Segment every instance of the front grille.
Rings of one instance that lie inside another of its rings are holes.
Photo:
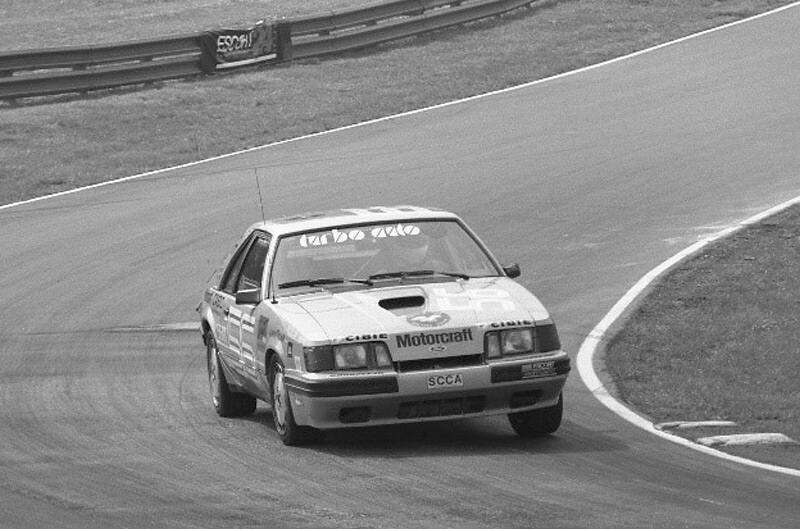
[[[339,418],[341,422],[346,424],[351,423],[359,423],[368,422],[371,417],[371,408],[367,407],[350,407],[346,408],[342,408],[339,414]]]
[[[397,414],[398,419],[409,419],[429,417],[452,416],[473,413],[479,413],[485,410],[486,404],[486,398],[483,394],[478,396],[470,396],[458,398],[440,399],[435,399],[407,402],[401,403]]]
[[[483,354],[475,354],[471,355],[467,355],[437,358],[414,360],[397,362],[397,372],[424,371],[480,365],[484,363]]]

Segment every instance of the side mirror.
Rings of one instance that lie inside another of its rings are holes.
[[[503,266],[503,270],[507,276],[507,277],[511,278],[515,278],[521,276],[521,272],[519,264],[515,263],[507,266]]]
[[[261,302],[261,298],[260,289],[245,289],[237,291],[235,298],[235,303],[238,305],[256,305]]]

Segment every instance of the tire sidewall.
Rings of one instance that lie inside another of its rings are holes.
[[[273,355],[270,361],[270,400],[272,408],[273,423],[278,434],[285,443],[294,437],[294,431],[295,427],[288,394],[285,386],[284,375],[284,367],[277,355]],[[276,398],[280,398],[280,402],[276,403]]]
[[[224,397],[224,378],[218,356],[218,350],[216,345],[216,341],[213,335],[209,334],[206,341],[207,347],[207,366],[209,381],[209,389],[215,410],[219,413],[222,409]]]
[[[533,437],[551,434],[555,432],[559,427],[563,416],[563,394],[559,394],[559,398],[556,405],[548,408],[543,408],[522,412],[510,414],[508,416],[509,421],[517,434],[523,437]]]

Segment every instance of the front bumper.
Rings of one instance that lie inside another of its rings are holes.
[[[570,362],[566,353],[560,351],[549,354],[464,367],[396,373],[392,372],[315,374],[286,371],[286,381],[295,420],[298,424],[324,429],[438,420],[503,414],[556,405],[570,369]]]

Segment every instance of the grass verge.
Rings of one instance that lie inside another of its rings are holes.
[[[712,435],[779,432],[800,442],[800,334],[800,275],[796,272],[800,258],[800,207],[796,206],[709,246],[696,256],[669,272],[638,305],[621,330],[609,340],[604,359],[607,371],[614,381],[620,398],[658,423],[676,421],[729,420],[738,423],[735,427],[674,432],[690,439]],[[800,444],[725,449],[731,453],[800,469]]]

